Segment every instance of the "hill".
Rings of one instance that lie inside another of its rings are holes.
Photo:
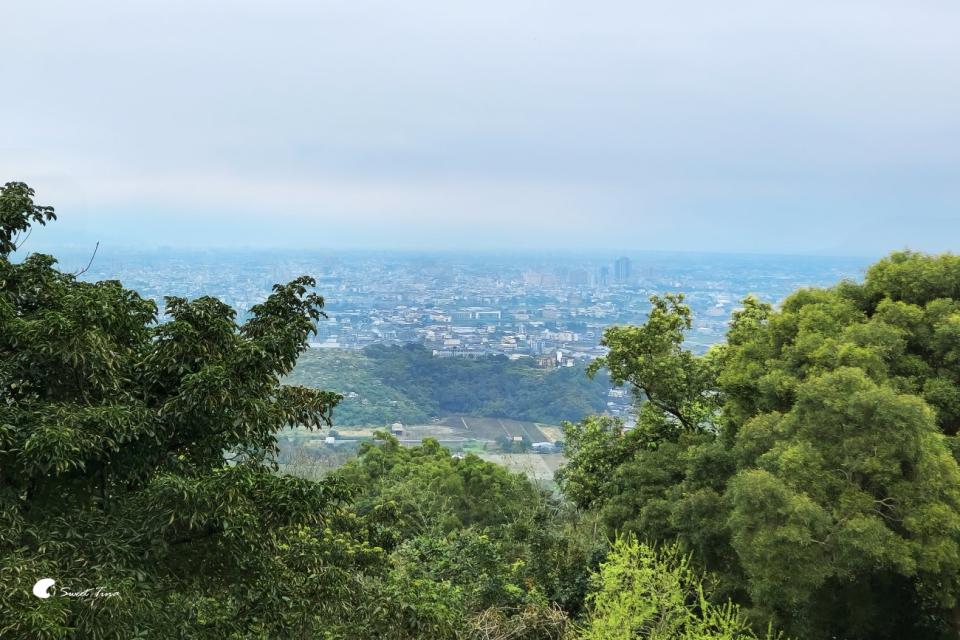
[[[525,360],[512,361],[501,356],[477,360],[434,358],[429,350],[418,344],[401,346],[372,345],[361,352],[341,350],[309,350],[301,356],[287,382],[339,392],[345,397],[334,411],[334,424],[345,426],[380,425],[395,421],[407,423],[425,423],[433,417],[452,414],[512,419],[557,424],[565,420],[575,421],[606,409],[609,378],[602,372],[591,381],[580,366],[556,369],[542,369]]]

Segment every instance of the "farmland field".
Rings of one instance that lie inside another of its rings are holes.
[[[563,455],[558,453],[542,454],[528,451],[507,453],[503,451],[498,442],[519,436],[528,443],[541,442],[555,442],[563,438],[560,426],[517,420],[456,415],[445,417],[426,424],[403,425],[402,433],[395,435],[402,445],[417,446],[426,438],[432,438],[453,452],[473,453],[486,460],[500,464],[517,473],[522,473],[539,482],[552,485],[554,472],[564,461]],[[313,477],[321,476],[350,459],[361,442],[371,440],[375,432],[385,430],[383,426],[363,426],[335,427],[331,430],[316,431],[300,428],[287,430],[280,435],[281,469],[286,472]],[[329,444],[325,438],[332,433],[336,435],[334,442]]]
[[[482,453],[477,456],[483,459],[506,467],[511,471],[524,474],[533,480],[545,483],[552,483],[555,471],[562,465],[565,459],[562,454],[537,454],[533,453],[509,454]]]

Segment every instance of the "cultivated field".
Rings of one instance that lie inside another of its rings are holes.
[[[552,483],[555,471],[562,465],[566,458],[561,454],[537,454],[533,453],[513,454],[479,453],[480,458],[506,467],[513,472],[525,474],[533,480],[543,483]]]
[[[553,442],[563,438],[559,426],[517,420],[494,418],[482,418],[466,416],[450,416],[431,424],[404,425],[403,432],[399,439],[405,443],[416,443],[426,438],[433,438],[445,443],[476,441],[494,442],[503,437],[524,436],[531,442]],[[335,425],[332,429],[337,432],[339,439],[364,439],[371,438],[376,430],[390,430],[390,425],[358,427],[339,427]],[[285,432],[285,436],[297,439],[318,440],[322,442],[325,433],[312,432],[302,427]]]
[[[470,439],[494,441],[504,436],[525,436],[532,442],[550,441],[546,434],[541,430],[538,423],[496,418],[484,418],[461,416],[451,416],[443,419],[439,424],[450,428],[458,432],[464,437]]]
[[[527,438],[529,442],[554,442],[562,439],[562,432],[559,426],[507,419],[460,416],[450,416],[429,424],[404,425],[403,432],[398,438],[403,445],[414,446],[431,437],[452,451],[462,451],[477,454],[480,458],[502,465],[515,472],[524,474],[538,482],[552,487],[554,473],[564,461],[563,454],[515,453],[502,453],[497,442],[505,436],[510,437],[519,436]],[[281,468],[283,472],[313,478],[321,477],[353,457],[360,442],[371,439],[377,430],[390,431],[389,425],[362,427],[333,427],[337,435],[334,444],[326,444],[327,431],[318,432],[302,428],[287,430],[280,437],[281,447],[287,454]]]

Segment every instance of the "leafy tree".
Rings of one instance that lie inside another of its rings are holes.
[[[31,230],[32,224],[44,225],[48,222],[57,219],[53,207],[36,205],[33,200],[34,190],[24,183],[20,182],[8,182],[3,186],[0,201],[0,256],[5,258],[18,249],[21,244],[25,242]]]
[[[542,500],[541,492],[524,476],[510,472],[504,467],[486,462],[472,454],[460,459],[454,457],[434,439],[427,439],[418,447],[403,447],[392,435],[378,431],[376,441],[362,443],[357,457],[335,473],[334,478],[343,484],[358,489],[351,507],[368,522],[376,522],[375,518],[383,518],[388,525],[381,529],[395,537],[394,542],[383,538],[380,542],[385,548],[392,549],[396,542],[435,529],[444,534],[467,527],[503,527],[509,525],[532,505]]]
[[[365,541],[366,530],[346,516],[349,489],[333,480],[319,483],[275,475],[268,467],[276,450],[275,431],[287,425],[323,426],[338,398],[335,393],[278,384],[291,369],[321,313],[322,297],[308,291],[313,282],[307,276],[277,287],[242,326],[235,323],[233,310],[213,298],[167,299],[167,322],[158,323],[156,305],[113,281],[89,283],[56,269],[54,257],[33,254],[14,262],[18,235],[29,233],[30,224],[54,219],[52,208],[34,205],[32,189],[10,182],[0,190],[0,538],[0,636],[5,638],[210,637],[315,637],[324,633],[346,638],[346,602],[360,590],[357,569],[380,566],[384,553]],[[54,578],[56,596],[43,600],[30,595],[33,583],[41,577]],[[99,587],[120,597],[95,599],[62,596],[60,588],[78,591]]]
[[[690,326],[690,314],[679,297],[658,298],[645,326],[611,328],[604,339],[611,353],[596,365],[609,367],[614,380],[632,385],[640,401],[637,429],[621,436],[589,422],[567,427],[565,438],[571,461],[559,477],[578,505],[596,507],[611,531],[626,530],[653,541],[678,541],[720,576],[720,592],[743,601],[757,620],[776,618],[798,637],[827,638],[939,637],[951,633],[958,594],[956,576],[960,563],[960,479],[955,456],[960,399],[960,341],[960,258],[896,253],[870,268],[862,284],[844,282],[828,290],[798,290],[777,309],[750,297],[734,315],[725,344],[698,358],[683,348],[683,334]]]
[[[718,407],[716,394],[709,393],[714,387],[715,372],[710,358],[698,358],[682,347],[684,332],[691,328],[692,315],[682,296],[670,294],[664,297],[654,296],[650,298],[652,306],[647,323],[642,326],[615,326],[605,331],[601,344],[609,348],[609,354],[592,362],[587,372],[594,376],[601,368],[609,369],[611,381],[617,384],[629,383],[637,396],[649,405],[647,420],[663,429],[672,424],[675,430],[697,432],[709,427]]]
[[[333,474],[340,483],[359,488],[350,508],[358,521],[366,524],[369,539],[389,553],[390,573],[409,582],[425,581],[435,585],[447,585],[465,627],[486,629],[490,634],[515,633],[516,638],[552,638],[566,624],[567,616],[579,614],[583,606],[589,573],[605,555],[606,544],[589,519],[578,519],[571,511],[536,487],[525,477],[471,455],[457,459],[431,439],[416,447],[402,447],[390,434],[380,433],[376,442],[363,444],[358,457]]]
[[[565,496],[581,509],[589,509],[611,493],[609,485],[617,468],[635,455],[637,446],[641,446],[639,439],[632,436],[634,432],[625,432],[622,421],[616,418],[592,416],[578,423],[564,423],[565,453],[575,463],[564,465],[556,474],[556,479]]]
[[[737,605],[730,602],[718,605],[710,600],[710,585],[700,577],[688,558],[674,545],[656,550],[648,545],[640,543],[631,535],[617,539],[608,558],[593,577],[594,591],[589,594],[589,617],[580,638],[584,640],[632,640],[636,638],[656,640],[746,640],[757,637]],[[765,637],[776,637],[769,628]]]

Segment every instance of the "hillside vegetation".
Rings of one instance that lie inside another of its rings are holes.
[[[798,638],[955,638],[960,557],[960,474],[956,458],[960,417],[960,257],[900,252],[870,267],[862,284],[843,282],[832,288],[795,291],[778,309],[749,297],[735,314],[725,342],[700,358],[683,349],[682,340],[692,321],[681,295],[657,298],[645,326],[609,328],[603,340],[612,350],[592,366],[608,368],[613,379],[643,391],[648,399],[639,407],[638,428],[625,434],[606,419],[590,419],[566,431],[569,464],[559,475],[566,496],[580,507],[600,514],[610,535],[627,532],[654,543],[678,542],[717,576],[725,594],[748,605],[757,620],[773,619]]]
[[[409,424],[426,424],[433,417],[453,414],[505,418],[557,424],[565,420],[576,421],[605,409],[609,384],[606,374],[589,379],[583,367],[565,367],[557,369],[540,369],[527,359],[512,361],[502,356],[474,360],[455,358],[435,358],[423,345],[412,344],[404,346],[372,345],[361,352],[341,350],[312,349],[303,354],[288,379],[290,383],[335,391],[345,396],[334,410],[334,420],[339,425],[382,425],[397,421]]]

